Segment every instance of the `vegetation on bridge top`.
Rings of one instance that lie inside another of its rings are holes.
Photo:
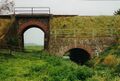
[[[110,36],[115,34],[119,34],[118,31],[120,31],[120,16],[76,16],[72,17],[53,17],[53,19],[51,19],[51,34],[54,35],[66,35],[66,37],[74,35],[73,36],[77,35],[76,36],[82,35],[80,36],[90,36],[88,37],[93,36]]]
[[[58,17],[59,16],[55,17],[53,15],[53,17],[50,22],[50,26],[51,30],[50,33],[53,35],[65,35],[66,37],[79,36],[90,36],[88,37],[95,36],[110,36],[116,34],[120,35],[119,34],[120,28],[120,16],[81,16],[65,17],[60,17],[62,16]],[[10,19],[8,18],[9,19],[4,19],[2,16],[0,19],[0,41],[4,36],[5,34],[8,30],[10,26],[13,22],[14,18]]]

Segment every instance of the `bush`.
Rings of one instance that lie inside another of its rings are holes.
[[[93,77],[88,79],[87,81],[106,81],[105,78],[97,75],[93,76]]]
[[[94,58],[88,61],[85,65],[89,67],[96,67],[96,65],[98,65],[101,61],[102,60],[98,57],[95,57],[97,58]]]
[[[106,57],[105,58],[103,62],[104,64],[111,67],[115,67],[118,63],[118,60],[116,56],[114,55],[109,55]]]
[[[76,69],[76,75],[79,80],[84,81],[88,78],[92,77],[94,75],[94,71],[91,69],[85,66],[80,67],[77,71]]]
[[[120,64],[118,64],[115,69],[114,74],[120,77]]]

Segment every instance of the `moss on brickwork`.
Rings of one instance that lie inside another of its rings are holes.
[[[11,20],[9,19],[1,19],[0,17],[0,40],[4,38],[5,34],[8,32],[9,26],[11,22]]]
[[[7,35],[9,35],[9,31],[11,31],[11,28],[13,24],[14,20],[14,18],[0,18],[0,48],[6,48],[7,47],[6,44],[7,46],[7,41],[9,41],[5,38],[9,38],[9,39],[11,38]]]

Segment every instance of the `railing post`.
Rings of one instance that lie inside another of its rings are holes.
[[[50,13],[50,7],[49,9],[49,15]]]
[[[31,9],[32,12],[31,12],[33,16],[33,6]]]
[[[14,9],[14,15],[16,15],[15,10],[15,6]]]

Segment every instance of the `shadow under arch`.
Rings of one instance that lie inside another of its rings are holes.
[[[85,50],[81,48],[73,48],[71,49],[66,52],[69,57],[71,61],[75,62],[75,63],[83,65],[84,64],[91,59],[91,55]]]

